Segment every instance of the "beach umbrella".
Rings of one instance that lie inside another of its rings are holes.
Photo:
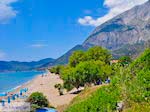
[[[17,94],[17,98],[19,98],[19,94]]]
[[[2,106],[5,106],[5,100],[0,101],[2,102]]]
[[[20,92],[21,97],[22,96],[22,92]]]
[[[8,97],[8,103],[12,102],[11,101],[10,97]]]
[[[12,100],[15,100],[15,95],[13,95],[12,98]]]
[[[27,88],[24,88],[24,92],[27,92]]]
[[[16,98],[19,98],[19,95],[17,94],[15,94]]]
[[[23,91],[23,89],[20,90],[20,94],[22,97]]]
[[[29,91],[28,90],[28,88],[25,88],[25,92]]]

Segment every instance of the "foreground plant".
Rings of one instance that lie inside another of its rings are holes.
[[[31,94],[27,100],[27,102],[30,102],[31,103],[31,107],[33,111],[37,109],[37,108],[48,107],[49,107],[49,103],[46,97],[47,96],[42,95],[44,94],[39,92],[35,92]]]

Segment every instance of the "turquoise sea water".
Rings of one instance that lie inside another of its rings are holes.
[[[44,72],[35,71],[32,71],[28,72],[18,72],[4,73],[0,73],[0,93],[7,92],[7,91],[17,87],[31,80],[36,76],[40,74],[43,74]]]

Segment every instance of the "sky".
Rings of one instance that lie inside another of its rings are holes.
[[[38,60],[46,58],[58,58],[66,52],[73,47],[78,44],[82,44],[89,34],[93,31],[95,27],[103,23],[117,15],[135,6],[143,3],[148,0],[0,0],[0,60],[4,60],[8,61],[12,60],[21,61],[31,61]]]

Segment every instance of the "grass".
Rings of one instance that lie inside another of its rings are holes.
[[[87,98],[91,96],[91,94],[92,94],[101,87],[103,86],[92,86],[94,87],[89,87],[85,89],[77,96],[71,101],[70,105],[74,105],[73,104],[81,102],[81,101],[86,99]]]
[[[142,104],[137,103],[133,103],[132,105],[131,103],[131,106],[123,111],[124,112],[150,112],[150,104],[146,103],[140,103]]]
[[[71,101],[69,105],[66,105],[58,106],[57,109],[59,112],[63,112],[71,105],[81,102],[81,99],[84,100],[89,97],[90,97],[91,93],[92,94],[102,86],[92,86],[94,87],[89,87],[85,89],[80,93],[77,95],[79,96],[77,96]]]

